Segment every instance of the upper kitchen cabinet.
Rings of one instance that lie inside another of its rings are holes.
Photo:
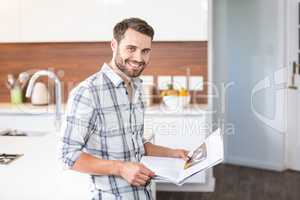
[[[68,41],[92,41],[97,39],[107,40],[112,33],[108,31],[107,21],[108,11],[102,6],[104,1],[100,0],[79,1],[63,0],[43,0],[39,1],[33,0],[25,0],[22,5],[22,24],[21,28],[22,42],[45,42]]]
[[[20,7],[19,0],[0,0],[0,22],[1,26],[0,31],[0,42],[13,42],[18,41],[20,40],[19,36],[20,30]]]
[[[160,1],[156,0],[150,1],[128,0],[96,0],[82,1],[60,0],[26,0],[21,2],[19,6],[19,14],[21,19],[21,23],[19,33],[20,35],[19,42],[45,42],[68,41],[107,41],[111,40],[113,26],[122,19],[128,17],[140,17],[144,19],[152,25],[156,32],[154,40],[163,41],[198,41],[207,40],[207,21],[208,9],[207,0],[190,0],[188,3],[181,0],[168,0]],[[9,26],[17,26],[17,21],[13,23],[4,22]],[[7,1],[2,4],[13,4]],[[16,32],[14,29],[10,32]]]

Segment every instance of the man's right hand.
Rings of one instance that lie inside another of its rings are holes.
[[[150,178],[151,178],[155,175],[154,172],[144,166],[143,164],[130,162],[123,162],[120,168],[120,176],[122,177],[128,182],[132,185],[137,186],[144,186]]]

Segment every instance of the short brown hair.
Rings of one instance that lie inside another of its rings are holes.
[[[154,29],[145,21],[141,19],[137,18],[127,18],[116,24],[113,30],[113,34],[114,40],[115,38],[118,43],[124,38],[125,31],[130,28],[140,33],[144,34],[148,36],[153,40],[154,34]]]

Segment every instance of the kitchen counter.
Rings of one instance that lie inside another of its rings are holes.
[[[88,199],[88,179],[87,175],[68,170],[62,170],[57,160],[57,137],[55,133],[49,133],[48,135],[41,137],[0,137],[0,153],[15,154],[25,154],[8,165],[0,165],[0,200],[6,200],[65,200],[70,199],[75,200]]]
[[[42,106],[35,106],[30,103],[19,104],[15,105],[10,103],[0,103],[0,114],[4,115],[6,114],[10,114],[29,115],[34,115],[41,114],[45,115],[50,114],[54,114],[55,112],[55,105],[53,104]],[[62,112],[64,112],[65,108],[65,104],[62,104]]]
[[[9,103],[0,103],[0,115],[36,115],[40,114],[41,115],[50,115],[55,113],[55,105],[51,104],[52,105],[42,106],[34,106],[30,103],[26,103],[18,105],[14,105]],[[158,104],[147,107],[146,112],[146,114],[169,115],[197,115],[203,113],[203,112],[207,112],[208,106],[207,104],[191,104],[186,107],[182,109],[170,109],[162,104],[156,105]],[[62,107],[62,112],[64,112],[66,105],[67,104],[63,104]]]
[[[89,199],[89,179],[88,175],[70,170],[63,170],[57,158],[58,133],[52,132],[44,136],[38,137],[23,137],[19,136],[15,137],[11,136],[0,136],[0,153],[13,154],[25,154],[7,165],[0,165],[0,200],[70,200],[84,200]],[[145,139],[150,139],[151,135],[145,135]]]
[[[173,109],[169,108],[162,104],[158,105],[149,106],[146,110],[145,114],[148,115],[165,115],[180,116],[184,116],[188,115],[191,116],[196,115],[203,114],[208,112],[208,105],[206,104],[191,104],[181,109],[179,108]]]
[[[10,137],[0,136],[0,153],[15,154],[25,154],[7,166],[0,166],[0,200],[49,200],[66,200],[70,199],[75,200],[83,200],[88,199],[89,188],[87,175],[69,170],[63,171],[57,160],[57,134],[54,132],[42,137]],[[50,112],[51,115],[31,115],[23,114],[22,110],[9,104],[0,104],[0,118],[3,122],[0,126],[0,128],[14,128],[22,130],[34,130],[39,131],[50,130],[54,130],[53,121],[53,111]],[[197,120],[204,120],[207,107],[206,105],[192,105],[182,110],[169,110],[164,107],[158,105],[147,108],[146,115],[154,119],[160,122],[162,116],[166,120],[178,120],[182,122],[181,118],[187,119],[194,118],[198,122]],[[212,170],[208,170],[206,177],[208,181],[204,184],[188,185],[179,187],[187,191],[212,191],[214,187],[214,179],[212,175]],[[158,190],[164,190],[179,191],[179,188],[168,185],[158,185]],[[26,103],[23,108],[31,112],[31,107],[37,113],[44,110],[46,107],[33,107]],[[178,138],[166,138],[167,141],[176,144],[183,139],[180,134]],[[165,141],[158,139],[161,135],[168,136],[165,134],[160,134],[156,128],[155,123],[150,129],[155,130],[158,141]],[[145,128],[145,138],[151,138],[154,132]],[[181,130],[191,130],[183,128]],[[171,137],[176,136],[171,133]],[[188,114],[193,116],[186,117]],[[176,122],[177,126],[181,124]]]

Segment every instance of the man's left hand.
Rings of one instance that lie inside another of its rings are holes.
[[[170,157],[180,158],[184,160],[188,160],[188,151],[184,149],[173,149],[171,153],[171,156]]]

